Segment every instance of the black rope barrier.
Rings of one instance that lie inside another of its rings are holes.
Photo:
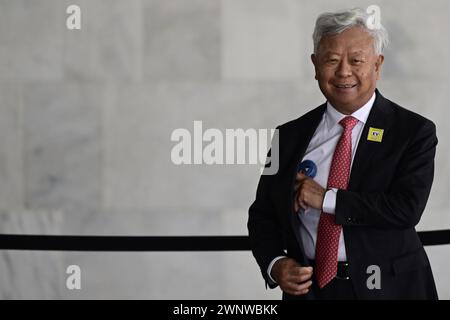
[[[241,251],[250,250],[250,245],[247,236],[73,236],[39,235],[0,235],[0,250],[37,250],[60,251],[128,251],[132,252],[141,251]]]
[[[250,250],[250,244],[247,236],[89,236],[45,235],[4,234],[0,236],[0,250],[29,250],[52,251],[95,251],[150,252],[189,251],[246,251]],[[450,230],[439,230],[435,231],[426,231],[418,232],[420,238],[424,246],[443,245],[450,244]]]

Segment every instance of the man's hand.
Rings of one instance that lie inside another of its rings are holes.
[[[299,172],[296,177],[295,190],[296,193],[294,205],[295,213],[301,208],[305,209],[309,207],[322,210],[322,207],[326,191],[326,189],[321,186],[315,181],[311,178]]]
[[[303,267],[298,264],[294,259],[286,257],[276,261],[272,268],[271,275],[278,284],[283,292],[293,295],[303,295],[307,293],[309,289],[312,284],[311,278],[313,273],[313,267]]]

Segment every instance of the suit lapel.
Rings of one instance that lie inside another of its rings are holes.
[[[370,127],[384,130],[383,136],[388,135],[392,124],[392,120],[389,116],[391,109],[389,105],[390,101],[386,100],[376,89],[376,98],[360,137],[360,140],[358,144],[352,166],[348,188],[350,190],[354,189],[362,181],[364,172],[367,168],[369,161],[376,150],[381,147],[383,142],[376,142],[368,140],[368,135]]]
[[[294,150],[292,159],[289,159],[289,169],[288,171],[291,178],[291,185],[292,189],[294,186],[296,175],[296,169],[299,162],[303,157],[312,138],[321,120],[326,109],[326,103],[314,109],[307,117],[305,117],[303,122],[299,124],[300,126],[299,130],[296,133],[293,138],[293,144],[294,142],[293,150]]]
[[[300,249],[301,254],[297,258],[302,265],[308,266],[309,262],[304,253],[303,242],[299,231],[300,223],[298,216],[293,210],[294,206],[294,193],[293,193],[296,175],[297,166],[303,157],[312,138],[321,120],[326,109],[326,103],[311,111],[309,115],[305,117],[303,122],[300,123],[297,132],[293,136],[293,158],[289,160],[288,178],[290,178],[290,187],[288,191],[290,195],[289,202],[288,201],[289,207],[285,211],[288,215],[293,231]]]

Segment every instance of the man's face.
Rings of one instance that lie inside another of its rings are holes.
[[[318,81],[320,89],[329,102],[340,112],[346,114],[351,114],[365,104],[371,97],[376,87],[376,83],[380,75],[380,71],[384,58],[382,55],[376,55],[374,48],[374,40],[372,36],[360,27],[354,27],[336,35],[323,37],[320,42],[317,54],[311,56],[315,69],[316,75],[315,77]]]

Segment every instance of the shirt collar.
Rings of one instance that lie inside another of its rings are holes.
[[[340,120],[347,116],[347,115],[341,113],[334,108],[331,103],[327,101],[326,118],[326,122],[328,130],[331,130],[334,126],[338,124]],[[374,93],[367,103],[350,115],[357,119],[364,124],[366,123],[368,117],[372,107],[375,100],[376,95],[374,91]]]

